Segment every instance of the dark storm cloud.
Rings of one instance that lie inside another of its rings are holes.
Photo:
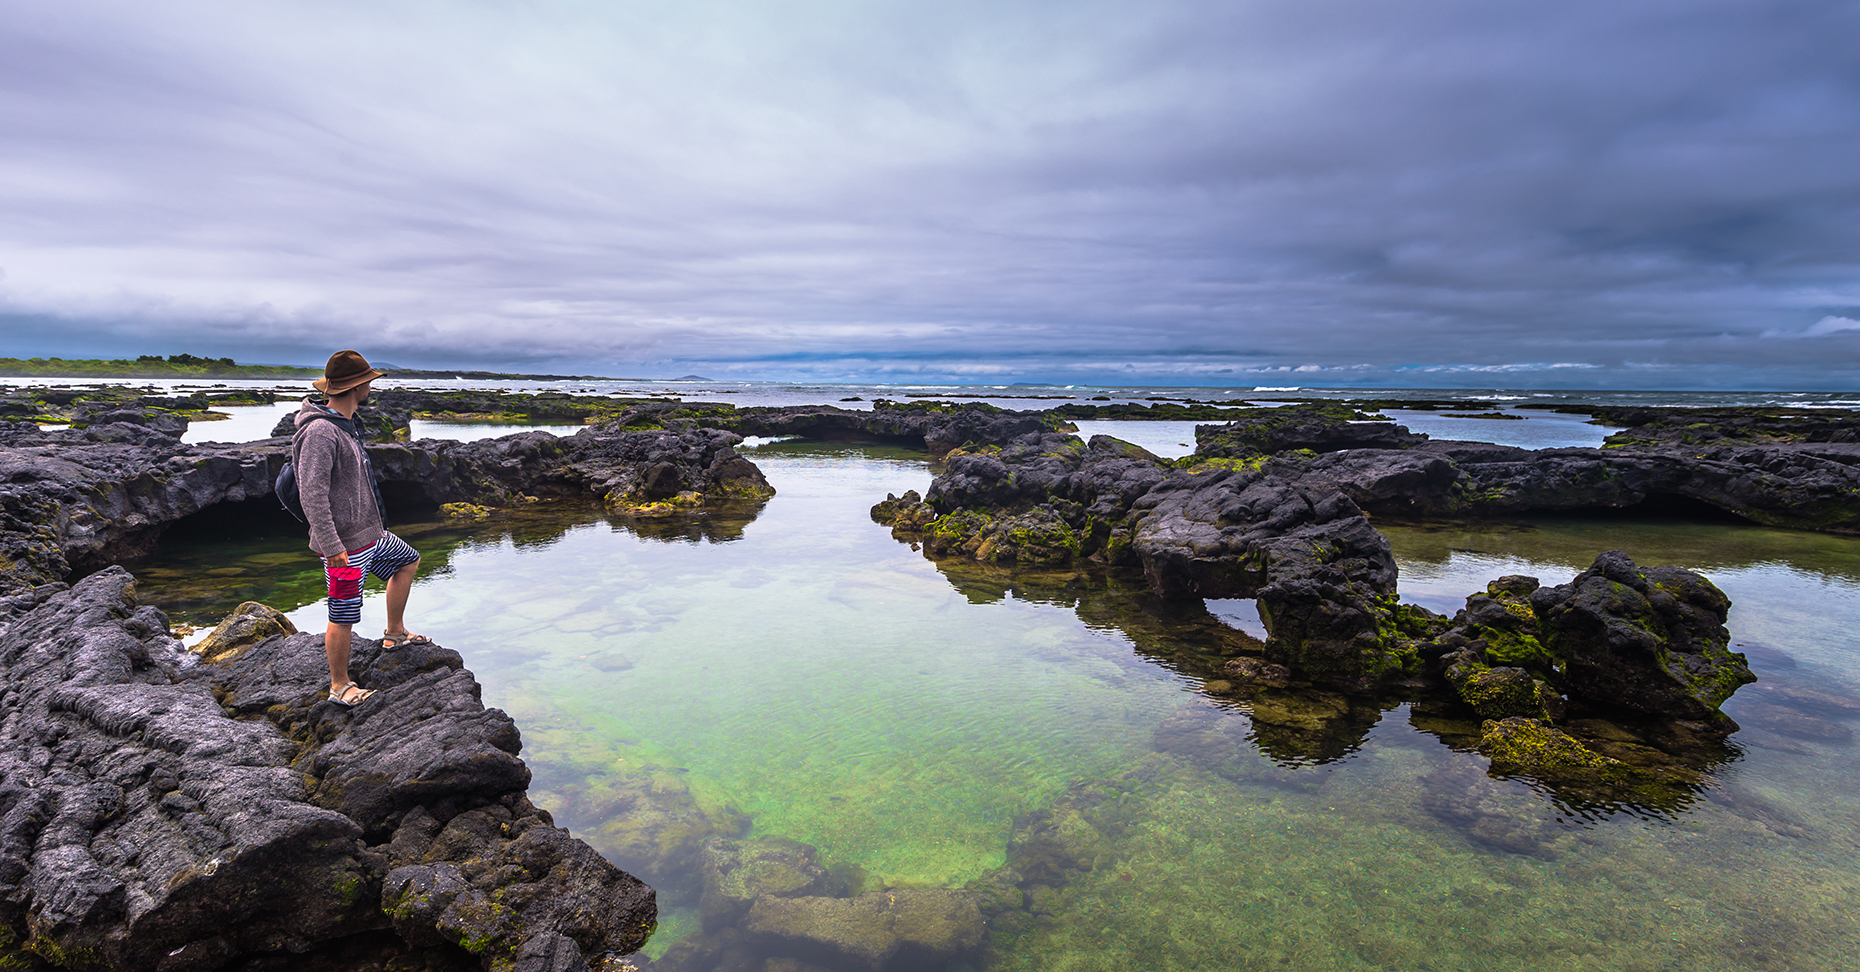
[[[342,344],[403,364],[511,364],[635,374],[695,371],[751,377],[908,377],[1486,385],[1853,386],[1860,339],[1860,56],[1860,12],[1848,4],[1349,2],[1090,4],[665,3],[661,4],[47,5],[0,21],[0,319],[9,353],[230,352],[245,360],[313,360]]]

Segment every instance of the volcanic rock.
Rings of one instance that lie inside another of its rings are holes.
[[[457,654],[435,645],[411,645],[390,654],[359,641],[350,670],[378,693],[352,710],[330,704],[320,638],[273,635],[222,664],[201,663],[171,638],[162,613],[136,604],[131,575],[109,567],[68,588],[50,584],[8,599],[0,655],[7,677],[0,703],[0,918],[9,943],[0,961],[18,961],[22,952],[103,969],[213,970],[245,957],[311,953],[396,927],[411,948],[438,943],[491,969],[585,968],[586,958],[636,950],[655,921],[653,892],[556,827],[527,800],[517,730],[504,713],[485,709]]]
[[[1641,570],[1620,550],[1600,554],[1592,567],[1564,586],[1537,589],[1530,603],[1543,633],[1545,647],[1565,664],[1562,680],[1568,694],[1597,704],[1619,707],[1650,715],[1735,727],[1717,708],[1741,685],[1755,681],[1744,656],[1730,651],[1726,623],[1730,601],[1718,588],[1696,573],[1672,566]]]

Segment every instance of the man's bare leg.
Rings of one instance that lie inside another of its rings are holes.
[[[408,634],[404,621],[404,611],[409,595],[411,586],[420,566],[420,561],[416,560],[399,569],[386,583],[386,601],[387,624],[386,631],[389,636]]]
[[[352,626],[338,624],[331,622],[326,627],[326,653],[328,660],[331,683],[331,694],[340,697],[343,688],[352,681],[348,672],[348,664],[351,650]]]

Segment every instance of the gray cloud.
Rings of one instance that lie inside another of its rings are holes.
[[[1846,3],[1592,2],[1537,6],[1456,0],[1150,4],[746,3],[63,4],[13,12],[0,27],[0,330],[11,353],[231,352],[243,360],[313,360],[345,344],[403,364],[543,366],[624,374],[697,371],[746,377],[1133,380],[1403,384],[1852,387],[1860,331],[1826,323],[1860,318],[1860,72],[1860,12]]]

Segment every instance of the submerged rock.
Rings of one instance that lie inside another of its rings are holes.
[[[744,935],[771,951],[838,968],[866,970],[930,967],[945,963],[979,949],[986,931],[981,914],[973,898],[961,891],[896,889],[869,893],[852,898],[763,896],[757,899],[743,922]]]
[[[1489,720],[1483,724],[1479,750],[1492,759],[1493,768],[1498,771],[1556,775],[1604,770],[1624,766],[1621,762],[1594,752],[1570,735],[1541,720],[1513,716],[1500,720]]]
[[[692,877],[699,873],[703,849],[713,838],[742,836],[750,821],[728,806],[707,812],[678,773],[648,768],[633,772],[607,772],[607,767],[576,761],[554,768],[558,780],[549,781],[558,818],[609,858],[653,885],[661,894],[695,898],[704,890]]]
[[[803,843],[770,836],[756,836],[739,842],[721,838],[707,842],[699,858],[704,890],[699,909],[705,928],[715,930],[739,923],[757,900],[763,897],[808,897],[821,895],[829,889],[830,879],[826,870],[819,865],[814,847]]]
[[[485,709],[457,654],[431,644],[386,653],[360,640],[350,669],[378,694],[351,710],[328,703],[320,638],[274,634],[216,664],[198,662],[172,639],[161,612],[136,604],[132,577],[111,567],[66,590],[52,584],[11,599],[0,646],[8,684],[0,699],[0,921],[7,944],[0,960],[24,963],[26,953],[99,969],[207,970],[249,957],[350,947],[363,934],[387,949],[443,948],[462,962],[524,970],[584,968],[587,958],[637,949],[655,922],[653,891],[608,863],[528,803],[516,729],[502,712]],[[378,936],[392,927],[404,945]],[[233,620],[268,616],[250,609]]]
[[[1495,779],[1464,760],[1450,760],[1422,778],[1422,807],[1432,816],[1460,830],[1471,841],[1498,850],[1549,859],[1555,858],[1567,835],[1542,801],[1517,782]]]
[[[1242,688],[1252,687],[1283,688],[1289,685],[1292,679],[1292,671],[1287,667],[1258,659],[1244,656],[1230,659],[1222,670],[1232,684]]]

